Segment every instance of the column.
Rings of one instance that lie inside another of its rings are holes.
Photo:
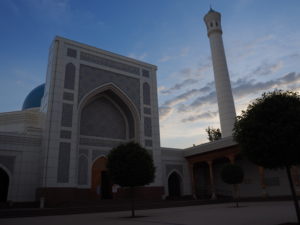
[[[191,181],[191,185],[192,195],[194,199],[196,199],[195,186],[194,170],[194,164],[190,162],[189,163],[189,168]]]
[[[210,183],[211,187],[211,192],[212,194],[211,199],[215,199],[217,198],[216,193],[214,182],[213,167],[213,161],[207,161],[207,162],[209,166]]]

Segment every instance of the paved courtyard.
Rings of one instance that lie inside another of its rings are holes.
[[[155,209],[147,210],[137,210],[136,214],[139,218],[125,218],[130,215],[130,211],[102,213],[67,215],[54,216],[34,217],[6,219],[0,219],[0,224],[3,225],[55,225],[120,225],[174,225],[275,225],[287,222],[296,222],[296,217],[292,202],[246,202],[242,203],[240,208],[234,208],[232,203],[221,204],[192,206],[172,208]]]

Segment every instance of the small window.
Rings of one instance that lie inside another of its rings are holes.
[[[210,26],[211,27],[213,27],[213,23],[211,21]]]

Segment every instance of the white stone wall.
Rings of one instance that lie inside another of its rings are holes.
[[[162,150],[162,174],[163,184],[165,192],[164,197],[165,197],[169,196],[168,189],[168,179],[170,175],[172,172],[176,172],[181,178],[181,194],[182,196],[186,195],[190,195],[192,194],[191,187],[191,183],[189,171],[188,164],[184,157],[183,156],[183,149],[165,148],[161,148]]]
[[[7,200],[10,201],[17,202],[34,201],[35,199],[36,190],[39,186],[39,166],[41,147],[40,142],[41,138],[37,136],[33,136],[27,135],[6,133],[2,132],[0,135],[0,167],[6,171],[9,176],[9,183],[8,196]]]

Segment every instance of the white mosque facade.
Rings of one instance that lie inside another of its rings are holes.
[[[190,196],[194,198],[216,198],[231,195],[231,187],[221,181],[220,172],[223,165],[228,162],[240,164],[245,172],[244,182],[240,185],[241,195],[245,197],[270,196],[282,196],[289,195],[288,183],[284,171],[271,171],[255,166],[240,156],[238,146],[230,136],[235,116],[235,112],[223,45],[220,14],[212,10],[205,16],[211,48],[220,115],[221,127],[224,137],[220,140],[184,149],[162,148],[160,144],[158,105],[157,94],[156,66],[60,37],[56,37],[51,44],[45,84],[36,88],[26,97],[22,110],[18,111],[0,113],[0,201],[21,202],[30,202],[37,201],[42,197],[51,204],[78,199],[121,198],[126,196],[126,189],[120,188],[114,194],[106,169],[106,157],[110,150],[121,143],[132,141],[138,142],[147,149],[153,158],[156,169],[155,181],[148,186],[138,188],[137,195],[145,199],[162,199],[168,197]],[[300,185],[298,168],[293,168],[293,175],[296,186]]]

